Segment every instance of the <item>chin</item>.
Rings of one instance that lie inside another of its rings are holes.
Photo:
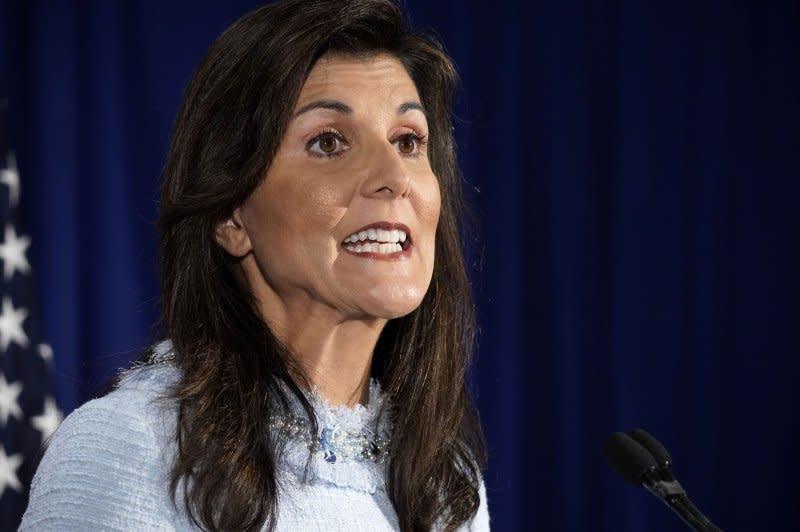
[[[395,319],[409,314],[418,308],[422,301],[426,292],[427,286],[424,290],[419,287],[394,287],[394,289],[389,291],[377,290],[370,293],[370,301],[362,306],[369,315],[384,319]]]

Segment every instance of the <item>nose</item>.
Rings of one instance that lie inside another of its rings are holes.
[[[411,186],[411,177],[405,162],[392,145],[385,145],[378,148],[371,154],[367,177],[362,185],[362,192],[365,196],[382,198],[406,197],[409,193]]]

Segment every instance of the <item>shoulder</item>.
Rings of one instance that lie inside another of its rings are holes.
[[[167,490],[168,450],[174,429],[175,408],[165,396],[176,379],[175,369],[165,365],[132,369],[122,375],[119,386],[106,396],[88,402],[67,417],[53,436],[33,480],[29,504],[20,530],[106,529],[113,530],[150,528],[159,524],[152,519],[162,513]]]
[[[100,398],[89,401],[77,409],[66,418],[54,435],[48,445],[47,454],[55,454],[60,451],[71,450],[71,446],[66,446],[73,440],[100,442],[96,450],[116,451],[122,446],[128,451],[140,448],[146,449],[148,444],[155,443],[155,438],[167,417],[174,409],[174,403],[168,397],[171,387],[177,380],[177,370],[168,365],[153,365],[133,368],[122,373],[118,384],[113,391]],[[135,436],[139,438],[139,444],[130,438]]]
[[[457,528],[457,532],[490,532],[490,518],[485,483],[481,476],[479,483],[478,496],[479,494],[479,505],[475,514],[467,521]],[[437,530],[444,530],[444,525],[439,521],[433,528]]]
[[[490,529],[490,521],[488,507],[488,503],[485,484],[482,479],[479,487],[480,505],[477,512],[469,525],[469,531],[474,532],[488,532]]]
[[[481,478],[479,486],[479,496],[480,500],[478,509],[473,518],[458,528],[458,532],[490,532],[490,519],[488,507],[488,503],[485,484],[483,479]]]

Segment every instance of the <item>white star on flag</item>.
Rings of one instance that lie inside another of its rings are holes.
[[[60,424],[62,420],[62,416],[53,398],[47,397],[44,402],[44,412],[40,415],[32,418],[32,425],[42,433],[42,441],[44,442],[53,434]]]
[[[0,421],[3,427],[6,425],[10,416],[21,419],[23,415],[18,402],[18,397],[22,390],[22,383],[16,382],[9,385],[6,380],[4,375],[0,372]]]
[[[25,348],[29,342],[28,338],[23,329],[22,324],[27,317],[28,312],[25,308],[14,309],[11,299],[7,296],[3,296],[2,301],[2,310],[0,313],[0,351],[5,352],[8,348],[11,342],[17,343],[20,347]]]
[[[49,344],[45,343],[40,343],[38,346],[38,352],[40,356],[44,361],[48,363],[52,362],[53,354],[53,349]]]
[[[17,476],[17,470],[23,461],[23,454],[15,454],[11,456],[7,456],[4,447],[0,444],[0,495],[1,497],[7,486],[19,492],[22,492],[22,486]]]
[[[0,169],[0,182],[8,186],[9,188],[9,199],[12,207],[16,207],[19,199],[20,189],[19,173],[17,169],[15,157],[13,153],[9,152],[7,155],[7,162],[6,167]]]
[[[30,238],[26,236],[18,237],[15,229],[13,225],[7,224],[5,228],[5,237],[4,241],[0,246],[0,259],[2,259],[4,264],[4,278],[7,280],[11,279],[15,271],[25,274],[29,273],[30,269],[30,265],[25,254],[27,249],[31,242]]]

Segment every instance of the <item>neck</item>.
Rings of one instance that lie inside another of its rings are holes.
[[[309,383],[316,386],[320,394],[333,406],[344,405],[351,407],[359,403],[366,404],[369,396],[369,381],[374,347],[382,327],[377,327],[371,323],[356,320],[332,324],[313,317],[304,322],[275,332],[279,339],[283,341],[297,361]]]
[[[288,348],[309,384],[316,387],[321,396],[332,406],[344,405],[352,407],[359,403],[366,404],[369,397],[369,383],[373,352],[379,336],[387,320],[374,318],[358,319],[345,319],[334,309],[316,302],[308,301],[287,303],[276,299],[261,297],[259,301],[260,312],[277,338]]]

